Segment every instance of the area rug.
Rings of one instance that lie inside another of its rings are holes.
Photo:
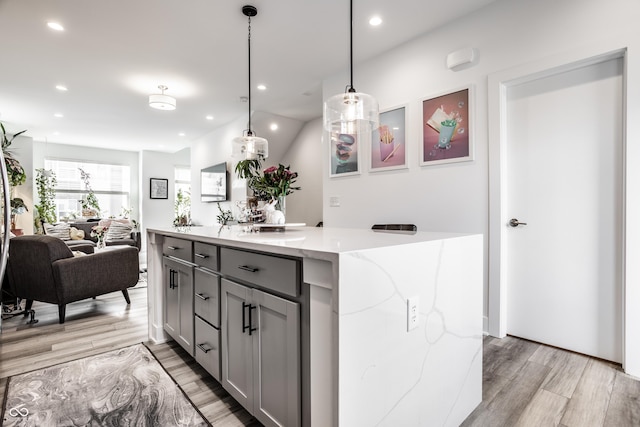
[[[132,346],[10,377],[6,388],[3,411],[3,426],[154,426],[210,426],[154,356],[142,343]]]

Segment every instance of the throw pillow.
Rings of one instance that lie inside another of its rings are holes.
[[[133,228],[131,224],[121,223],[123,222],[112,221],[107,231],[106,237],[106,241],[111,241],[125,239],[129,238]]]
[[[53,225],[48,223],[44,223],[45,234],[48,235],[59,238],[62,240],[70,240],[70,225],[67,223],[61,223]]]
[[[73,240],[83,240],[85,236],[85,232],[74,227],[71,227],[70,230],[70,239]]]

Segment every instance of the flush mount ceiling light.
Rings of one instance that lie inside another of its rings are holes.
[[[248,129],[244,131],[242,137],[234,138],[232,151],[234,157],[246,159],[266,159],[268,156],[268,141],[264,138],[259,137],[254,134],[251,128],[251,17],[257,16],[257,8],[250,5],[246,5],[242,7],[242,13],[248,17],[248,98],[247,96],[249,117],[248,124]]]
[[[153,94],[149,96],[149,106],[156,109],[165,110],[176,110],[176,99],[168,95],[164,95],[164,91],[168,89],[168,87],[160,84],[157,88],[161,90],[161,94]]]
[[[350,0],[350,82],[346,87],[345,92],[331,97],[324,103],[324,126],[326,130],[341,133],[354,133],[355,128],[363,132],[371,131],[378,127],[379,119],[379,111],[377,101],[370,95],[356,92],[353,83],[353,0]],[[361,125],[367,125],[363,129]]]

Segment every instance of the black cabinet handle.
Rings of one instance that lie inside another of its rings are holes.
[[[194,255],[199,258],[204,259],[209,258],[209,255],[197,253],[194,254]]]
[[[245,308],[250,307],[250,305],[245,303],[246,302],[242,302],[242,333],[244,334],[246,330],[250,328],[250,326],[246,326],[246,321]]]
[[[204,342],[203,344],[197,344],[197,347],[205,353],[207,353],[212,350],[212,348],[208,348],[204,346]]]
[[[252,321],[252,310],[255,310],[257,306],[249,305],[249,335],[252,335],[252,332],[257,330],[257,328],[253,328],[251,327],[253,322]]]
[[[206,301],[210,298],[207,296],[206,296],[203,294],[196,293],[196,296],[204,301]]]
[[[250,272],[255,272],[259,271],[259,268],[255,267],[253,267],[245,265],[240,265],[242,266],[238,266],[239,269]]]
[[[176,270],[170,269],[169,272],[169,288],[171,289],[175,289],[177,286],[175,278],[175,274],[178,272]]]

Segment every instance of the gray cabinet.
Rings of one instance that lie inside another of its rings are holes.
[[[164,330],[188,352],[192,357],[194,354],[194,318],[193,297],[194,293],[193,282],[193,265],[189,263],[174,259],[164,256],[163,263],[164,278],[163,282],[164,296]]]
[[[222,386],[265,426],[297,426],[301,425],[300,370],[300,308],[298,303],[284,299],[257,289],[253,289],[222,278],[220,297],[221,306],[222,356]]]
[[[220,276],[216,274],[198,267],[194,269],[194,285],[195,289],[194,300],[195,324],[195,357],[197,362],[202,366],[217,380],[221,381],[220,370],[220,321],[219,308]]]

